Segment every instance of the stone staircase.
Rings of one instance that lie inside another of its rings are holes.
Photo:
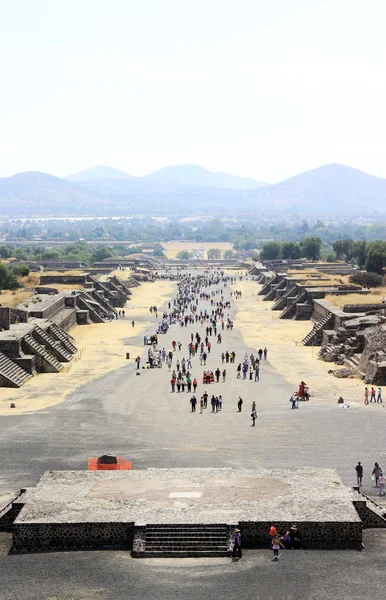
[[[59,372],[62,368],[62,364],[53,356],[47,350],[42,344],[40,344],[29,334],[24,337],[24,341],[27,346],[32,353],[39,357],[49,365],[50,369],[55,372]]]
[[[307,300],[307,292],[303,291],[284,309],[280,315],[279,319],[290,319],[295,316],[296,312],[296,304],[299,303],[306,302]]]
[[[44,345],[50,349],[50,353],[54,355],[59,362],[70,362],[73,358],[72,354],[67,349],[62,346],[60,342],[56,340],[46,331],[37,326],[33,332],[33,335],[38,342]]]
[[[77,300],[79,308],[84,309],[89,311],[89,316],[91,321],[95,323],[104,323],[105,321],[103,317],[101,316],[96,308],[96,303],[94,300],[90,301],[83,292],[78,296]]]
[[[364,528],[386,528],[386,509],[378,504],[356,487],[353,489],[358,493],[354,495],[353,503],[362,521]]]
[[[291,287],[291,288],[275,301],[271,308],[271,310],[281,310],[285,308],[287,298],[294,294],[297,288],[295,284],[294,286]]]
[[[66,348],[71,354],[75,354],[77,351],[77,349],[73,343],[72,344],[73,339],[70,335],[57,325],[53,323],[50,327],[50,334],[54,337],[61,342],[62,346]]]
[[[327,328],[332,323],[334,319],[334,315],[329,311],[322,320],[315,324],[313,328],[302,341],[303,345],[307,346],[314,345],[320,345],[323,329]]]
[[[18,388],[22,386],[32,375],[26,371],[10,359],[4,354],[0,352],[0,370],[1,386],[6,387]]]
[[[146,528],[144,557],[183,557],[206,556],[228,556],[228,539],[229,537],[227,525],[209,525],[195,524],[193,525],[147,525]]]
[[[356,353],[351,356],[347,357],[345,361],[345,366],[350,367],[359,371],[359,365],[361,357],[361,354]]]

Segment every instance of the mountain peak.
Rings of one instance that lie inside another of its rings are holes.
[[[213,172],[198,165],[188,164],[175,165],[162,168],[147,175],[142,179],[161,182],[174,182],[186,185],[213,187],[242,190],[247,190],[256,189],[268,184],[250,178],[237,176],[226,173],[218,172]]]
[[[95,166],[87,169],[65,177],[66,180],[73,181],[88,181],[106,179],[118,179],[123,180],[132,179],[136,179],[135,177],[121,170],[112,167],[106,166]]]

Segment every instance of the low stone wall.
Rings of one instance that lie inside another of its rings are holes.
[[[299,530],[304,547],[308,549],[362,549],[362,522],[297,522],[296,524]],[[267,548],[270,544],[268,537],[268,532],[273,522],[240,522],[238,526],[242,532],[243,544],[244,548]],[[293,523],[283,522],[277,522],[280,533],[289,530]]]
[[[343,306],[343,312],[352,313],[362,313],[372,311],[386,310],[386,305],[381,303],[382,304],[375,304],[368,303],[366,304],[347,304]]]
[[[59,274],[57,275],[41,275],[40,280],[40,285],[57,284],[83,284],[85,281],[85,275],[65,275]]]
[[[64,523],[50,524],[13,524],[13,550],[19,552],[49,550],[82,549],[125,548],[132,550],[134,523],[78,523],[68,524]]]

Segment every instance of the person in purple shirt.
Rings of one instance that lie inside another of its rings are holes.
[[[233,558],[236,558],[236,553],[240,559],[242,558],[241,541],[241,535],[240,530],[236,528],[234,531],[234,541],[232,555]]]

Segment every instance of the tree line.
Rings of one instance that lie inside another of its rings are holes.
[[[332,262],[336,260],[344,260],[350,263],[355,264],[361,269],[365,268],[369,272],[384,274],[386,267],[386,241],[382,240],[377,240],[370,242],[363,240],[344,239],[334,241],[332,244],[333,253],[329,253],[324,257],[327,261]],[[283,242],[271,241],[264,244],[259,255],[262,260],[287,259],[297,259],[302,257],[315,261],[320,259],[322,254],[323,240],[317,236],[310,236],[299,242]]]

